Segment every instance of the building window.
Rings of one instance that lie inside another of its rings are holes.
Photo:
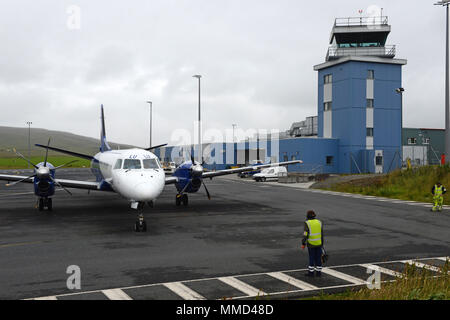
[[[374,129],[372,128],[367,128],[367,129],[366,133],[367,132],[366,136],[369,137],[374,137]]]
[[[295,155],[292,155],[291,157],[291,161],[293,161],[297,160]]]
[[[328,84],[332,83],[332,74],[327,74],[329,75],[325,75],[324,78],[324,84]]]
[[[367,99],[367,108],[374,108],[374,99]]]
[[[417,139],[415,138],[408,138],[408,144],[411,145],[416,145],[417,143]]]
[[[333,165],[333,161],[334,157],[332,156],[327,156],[326,159],[326,165]]]
[[[431,139],[429,138],[423,138],[423,144],[425,145],[429,145],[431,143]]]
[[[324,105],[324,111],[331,111],[332,109],[332,102],[325,102]]]
[[[382,166],[383,164],[383,157],[381,156],[376,156],[376,165],[378,166]]]
[[[288,155],[286,154],[284,154],[283,158],[284,160],[282,161],[286,162],[289,161]]]
[[[368,79],[374,79],[374,70],[368,70]]]

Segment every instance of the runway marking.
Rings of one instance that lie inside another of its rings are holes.
[[[440,260],[441,260],[445,262],[450,261],[450,257],[439,257],[441,258],[436,258]]]
[[[343,280],[347,281],[354,284],[359,285],[366,284],[366,282],[354,277],[338,271],[328,268],[323,268],[322,271],[324,273]]]
[[[385,274],[393,276],[393,277],[402,278],[402,274],[398,272],[376,265],[370,264],[362,264],[361,266],[371,270],[378,271]]]
[[[292,285],[303,290],[315,290],[319,289],[319,288],[307,283],[287,275],[281,272],[275,272],[271,273],[267,274],[272,277]]]
[[[46,297],[35,298],[31,300],[57,300],[57,297],[55,296],[48,296]]]
[[[408,261],[404,261],[403,263],[411,265],[413,265],[420,268],[425,269],[436,272],[440,272],[441,271],[440,268],[426,264],[422,263],[412,260],[406,260]]]
[[[252,286],[249,285],[244,282],[237,279],[233,277],[222,277],[217,279],[240,291],[244,293],[249,296],[260,296],[267,295],[264,291],[260,290],[257,289]]]
[[[357,266],[377,271],[398,278],[403,278],[402,274],[393,270],[383,267],[383,265],[390,263],[413,263],[419,268],[432,268],[434,267],[419,261],[437,259],[444,261],[449,257],[421,258],[420,259],[410,260],[387,261],[364,264],[357,264],[336,266],[323,268],[322,272],[332,277],[347,281],[350,283],[343,285],[317,287],[307,282],[310,279],[303,281],[293,276],[288,276],[287,273],[302,272],[308,269],[291,270],[276,272],[260,273],[223,277],[188,280],[181,282],[158,283],[112,289],[107,289],[50,296],[27,299],[28,300],[57,300],[59,297],[80,295],[89,293],[102,292],[108,299],[115,300],[125,300],[132,299],[123,290],[163,286],[167,288],[185,300],[203,300],[208,299],[185,285],[185,284],[192,283],[204,282],[212,280],[218,280],[235,289],[244,294],[243,296],[234,296],[229,299],[245,299],[268,295],[272,297],[283,295],[293,295],[299,293],[309,293],[314,294],[317,290],[324,291],[335,289],[341,289],[364,285],[367,283],[365,279],[360,279],[349,274],[335,270],[336,268],[353,267]],[[290,291],[276,292],[262,291],[246,283],[245,279],[251,276],[259,276],[266,275],[289,284],[300,289]],[[396,280],[386,280],[381,283],[388,283]]]
[[[132,300],[132,298],[130,297],[124,292],[120,289],[110,289],[108,290],[102,290],[101,292],[110,300]]]
[[[180,282],[177,282],[173,283],[166,283],[163,285],[181,297],[185,300],[206,300],[206,298],[189,288]]]

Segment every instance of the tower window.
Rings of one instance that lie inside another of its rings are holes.
[[[328,111],[332,110],[332,102],[325,102],[324,105],[324,111]]]
[[[332,74],[327,74],[329,75],[325,75],[324,78],[324,84],[328,84],[332,83]]]
[[[333,161],[334,157],[332,156],[327,156],[326,159],[326,164],[329,165],[333,165]]]
[[[366,133],[367,137],[373,137],[374,135],[374,129],[372,128],[367,128],[367,132],[366,130],[367,134]]]
[[[374,99],[367,99],[367,108],[374,108]]]

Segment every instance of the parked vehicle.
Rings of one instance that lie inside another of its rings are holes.
[[[242,178],[246,178],[251,177],[256,174],[262,172],[260,171],[262,170],[258,169],[257,170],[245,172],[242,172],[238,174],[238,177]],[[255,160],[253,161],[252,161],[251,165],[256,166],[263,165],[263,161],[261,160]]]
[[[259,173],[253,175],[253,179],[257,181],[258,182],[264,182],[268,180],[277,180],[281,176],[287,176],[287,171],[286,167],[274,167],[272,168],[268,168],[264,169]]]

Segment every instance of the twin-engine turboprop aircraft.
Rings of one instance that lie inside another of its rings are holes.
[[[101,105],[101,141],[100,152],[93,156],[78,153],[50,146],[50,139],[47,146],[37,144],[35,145],[46,149],[45,162],[35,165],[16,151],[17,155],[29,162],[35,169],[34,174],[30,176],[0,175],[0,180],[13,181],[9,186],[22,182],[34,184],[34,191],[39,200],[39,209],[43,210],[45,206],[52,211],[52,197],[55,191],[55,186],[60,187],[70,193],[66,188],[71,188],[112,192],[116,192],[131,203],[131,209],[142,209],[146,203],[153,207],[153,201],[157,199],[167,184],[175,184],[177,190],[176,205],[188,205],[188,193],[197,193],[203,183],[209,199],[210,194],[203,180],[207,178],[255,170],[254,166],[233,169],[205,172],[202,165],[191,157],[191,161],[187,161],[180,165],[170,177],[166,176],[157,156],[149,151],[165,145],[151,147],[147,149],[112,150],[108,144],[106,138],[103,105]],[[56,167],[47,162],[48,150],[55,151],[90,160],[92,173],[96,176],[96,182],[61,179],[55,178],[55,170],[63,166]],[[262,165],[258,165],[258,169],[302,163],[302,160],[293,161]],[[142,216],[140,218],[142,224]]]

